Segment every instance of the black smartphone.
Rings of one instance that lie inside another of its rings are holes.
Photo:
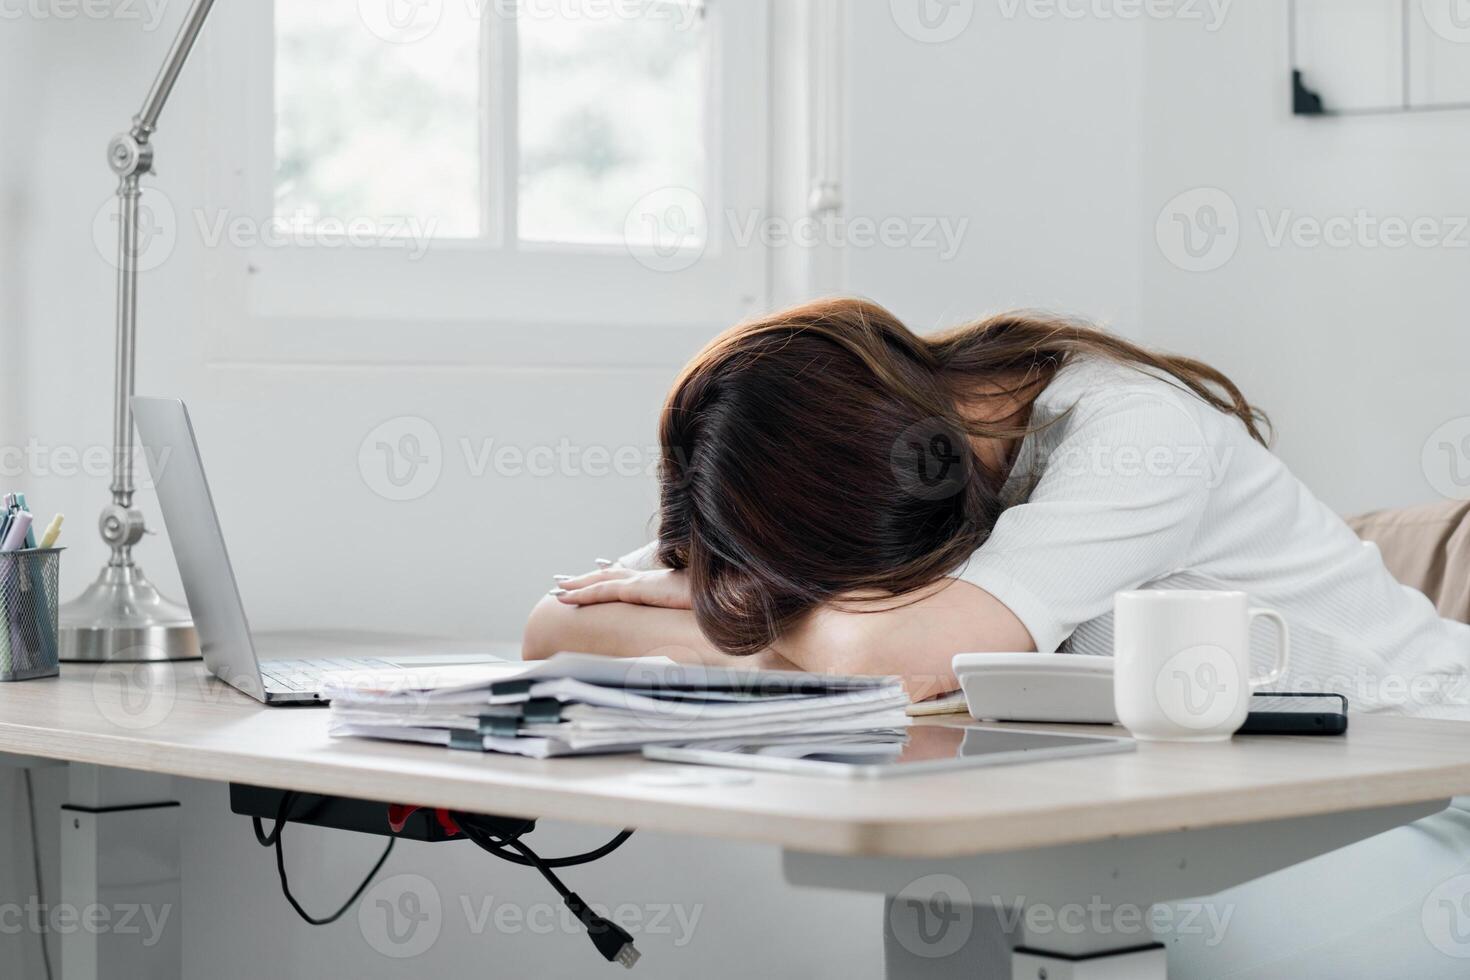
[[[1347,698],[1340,694],[1311,694],[1259,692],[1253,695],[1250,712],[1237,734],[1278,735],[1343,735],[1347,729]]]

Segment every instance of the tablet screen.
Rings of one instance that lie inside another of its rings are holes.
[[[1131,740],[1055,733],[1007,730],[978,726],[942,726],[920,725],[901,730],[818,736],[785,735],[758,739],[709,740],[646,753],[657,757],[718,764],[799,771],[820,768],[826,770],[848,768],[876,776],[880,771],[933,770],[1029,761],[1042,758],[1132,749]]]

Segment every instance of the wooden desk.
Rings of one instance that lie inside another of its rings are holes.
[[[1133,753],[868,783],[750,772],[729,783],[721,771],[652,763],[630,756],[535,760],[326,736],[327,712],[314,708],[266,708],[208,676],[199,663],[154,665],[66,666],[61,678],[0,685],[0,752],[118,769],[488,812],[762,842],[785,850],[788,877],[797,883],[878,891],[923,900],[911,885],[936,870],[986,883],[986,896],[1012,886],[1031,901],[1105,892],[1145,902],[1208,893],[1434,812],[1452,795],[1470,792],[1470,743],[1461,724],[1374,716],[1355,717],[1346,738],[1244,738],[1213,745],[1143,744]],[[1189,870],[1166,867],[1187,852]]]

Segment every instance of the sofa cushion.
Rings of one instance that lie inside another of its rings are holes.
[[[1402,583],[1424,592],[1436,606],[1441,616],[1463,622],[1470,622],[1470,501],[1444,501],[1411,508],[1384,510],[1349,518],[1348,523],[1361,538],[1376,544],[1389,571]]]

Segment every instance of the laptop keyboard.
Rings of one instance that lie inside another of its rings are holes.
[[[325,673],[345,670],[390,669],[395,667],[395,663],[375,658],[342,658],[335,657],[319,659],[273,659],[260,661],[259,665],[264,687],[269,692],[292,693],[313,693],[321,690]]]

